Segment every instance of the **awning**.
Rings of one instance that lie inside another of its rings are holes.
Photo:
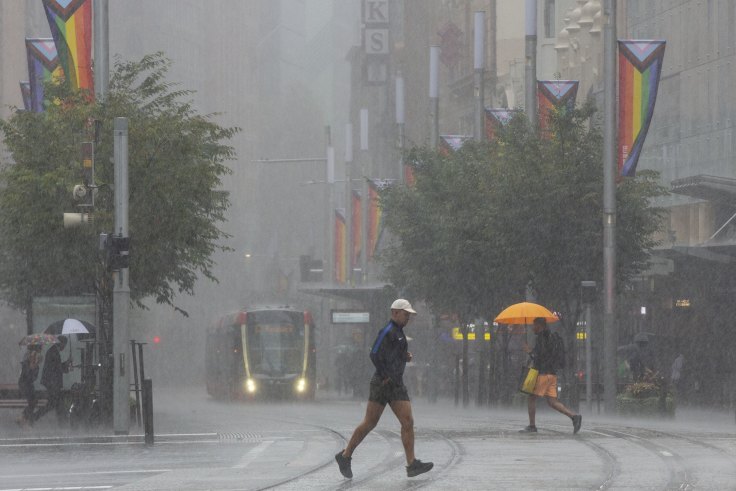
[[[736,206],[736,179],[732,178],[707,175],[697,175],[671,181],[671,192],[699,199],[721,203]]]
[[[316,284],[313,286],[304,286],[298,290],[304,293],[318,296],[361,301],[365,303],[369,303],[385,295],[389,297],[393,296],[393,287],[386,283],[378,283],[374,284],[370,284],[354,286],[335,286],[323,284]]]

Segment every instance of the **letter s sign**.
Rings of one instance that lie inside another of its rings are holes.
[[[389,48],[388,37],[389,33],[388,29],[364,29],[365,39],[365,52],[368,54],[389,54]]]

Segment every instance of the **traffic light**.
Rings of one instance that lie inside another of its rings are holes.
[[[129,258],[130,238],[117,235],[102,233],[100,237],[99,249],[105,254],[105,262],[110,270],[119,270],[129,267]]]
[[[94,184],[94,142],[82,142],[81,146],[82,154],[82,175],[85,186],[90,186]]]

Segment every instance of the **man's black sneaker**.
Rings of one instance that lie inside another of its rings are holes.
[[[576,434],[580,430],[582,421],[582,416],[580,415],[575,415],[572,417],[573,427],[573,433]]]
[[[342,450],[335,455],[335,459],[338,464],[341,474],[346,478],[352,478],[353,476],[351,468],[351,457],[344,457]]]
[[[521,433],[536,433],[537,431],[537,430],[536,426],[532,426],[531,425],[527,426],[523,429],[518,431]]]
[[[407,475],[409,477],[413,477],[423,473],[427,472],[433,468],[433,462],[423,462],[418,459],[414,459],[414,461],[410,465],[406,467]]]

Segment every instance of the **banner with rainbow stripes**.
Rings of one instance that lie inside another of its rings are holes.
[[[361,222],[362,212],[361,194],[356,190],[352,190],[352,206],[351,210],[352,214],[352,220],[351,224],[352,228],[351,233],[352,235],[351,240],[352,244],[351,249],[351,267],[354,269],[360,266],[360,260],[362,244],[361,239],[362,226]]]
[[[31,102],[30,81],[20,81],[19,84],[23,102],[24,108],[27,112],[31,110]]]
[[[63,73],[59,61],[55,44],[53,38],[25,38],[27,56],[30,91],[30,110],[34,112],[42,112],[45,107],[44,83],[56,78],[60,78]]]
[[[537,83],[538,112],[540,133],[544,134],[547,130],[549,123],[549,118],[553,108],[570,110],[574,109],[579,82],[574,80],[539,80]]]
[[[379,191],[387,186],[389,182],[384,180],[376,179],[368,179],[369,189],[368,226],[367,254],[369,259],[372,258],[377,249],[382,231],[382,212],[379,199]]]
[[[452,152],[459,150],[465,142],[473,139],[473,136],[461,135],[440,135],[439,144],[439,153],[444,155],[448,155]]]
[[[486,140],[491,141],[495,140],[496,134],[499,129],[509,123],[513,117],[520,112],[519,110],[504,108],[485,108],[484,112],[485,122]]]
[[[619,40],[619,78],[618,171],[620,176],[629,177],[635,176],[636,167],[651,121],[656,100],[666,42],[662,40]]]
[[[91,62],[92,44],[91,36],[92,32],[92,0],[43,0],[43,5],[57,49],[66,80],[70,87],[90,90],[92,97],[94,94],[94,86]]]
[[[347,230],[344,211],[339,209],[335,209],[335,252],[334,273],[336,282],[345,284],[347,276],[347,263],[346,259],[347,247]]]

